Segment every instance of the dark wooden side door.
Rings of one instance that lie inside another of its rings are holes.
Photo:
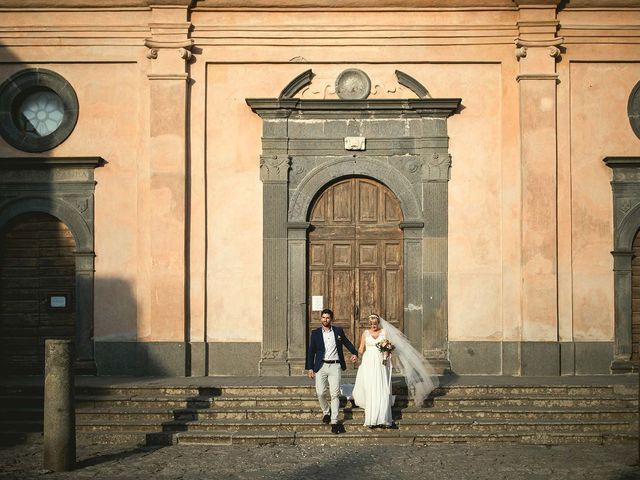
[[[635,366],[636,371],[640,365],[640,234],[637,234],[634,240],[633,247],[634,256],[632,262],[632,353],[631,360]]]
[[[327,188],[314,203],[310,219],[309,248],[308,257],[309,329],[318,328],[320,312],[312,310],[312,296],[323,296],[323,308],[331,308],[335,315],[334,323],[344,328],[349,339],[357,345],[363,329],[367,327],[368,316],[373,313],[379,314],[402,330],[403,326],[403,234],[401,229],[402,213],[398,199],[387,187],[373,180],[362,178],[350,178],[336,183]]]
[[[45,214],[30,214],[19,218],[0,236],[0,369],[6,374],[44,374],[44,340],[50,338],[75,339],[75,242],[69,229],[57,219]],[[66,297],[66,307],[60,307],[59,299]],[[55,296],[53,309],[49,298]]]

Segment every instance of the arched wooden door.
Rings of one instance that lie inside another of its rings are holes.
[[[310,217],[308,280],[309,330],[319,327],[320,312],[314,310],[313,297],[322,297],[323,307],[333,309],[335,316],[334,324],[344,328],[349,339],[356,345],[371,313],[379,314],[402,330],[403,323],[403,234],[400,225],[403,219],[400,204],[397,198],[387,187],[376,181],[364,178],[351,178],[332,184],[321,194],[313,205]]]
[[[44,340],[50,338],[75,339],[75,243],[71,233],[64,223],[52,216],[40,213],[19,216],[1,233],[0,242],[0,368],[7,374],[44,374]]]

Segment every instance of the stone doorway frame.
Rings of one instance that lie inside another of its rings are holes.
[[[633,365],[631,361],[632,351],[632,274],[633,242],[640,229],[640,157],[605,157],[603,160],[606,166],[612,169],[613,173],[612,181],[614,233],[613,235],[614,279],[614,345],[613,360],[610,366],[612,373],[629,373],[633,371]]]
[[[448,184],[451,162],[448,150],[447,118],[458,111],[462,99],[309,100],[294,98],[273,98],[269,99],[247,99],[247,103],[263,120],[262,151],[260,166],[263,193],[263,338],[259,375],[268,376],[296,375],[303,373],[306,353],[307,309],[307,243],[308,217],[313,200],[329,184],[340,178],[359,176],[371,178],[389,187],[400,201],[404,217],[404,317],[406,334],[415,346],[439,369],[448,369],[447,311]],[[362,138],[367,147],[353,151],[347,145],[352,137]]]
[[[66,225],[73,235],[76,245],[75,256],[76,358],[76,369],[86,373],[95,372],[93,340],[94,258],[94,192],[95,188],[94,169],[106,163],[101,157],[77,157],[43,158],[29,157],[27,158],[0,158],[0,231],[4,231],[8,224],[18,216],[30,213],[45,213],[55,217]]]

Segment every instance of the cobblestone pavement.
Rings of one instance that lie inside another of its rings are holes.
[[[369,446],[359,445],[335,447],[306,445],[302,446],[176,446],[156,448],[127,446],[82,445],[78,447],[78,469],[68,473],[53,473],[42,470],[42,445],[0,447],[0,479],[26,480],[31,479],[55,480],[62,479],[178,479],[182,480],[225,479],[338,479],[342,480],[361,479],[428,479],[449,480],[472,479],[513,480],[566,479],[623,480],[640,479],[640,470],[637,466],[637,445],[611,446],[583,445],[555,446],[540,446],[441,444],[426,446]]]

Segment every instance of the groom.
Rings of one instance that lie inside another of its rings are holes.
[[[312,331],[310,339],[306,362],[306,366],[308,377],[315,380],[317,397],[323,412],[323,423],[331,423],[331,431],[335,434],[341,433],[338,423],[339,400],[341,377],[341,371],[346,369],[342,347],[344,346],[352,353],[351,362],[357,361],[358,351],[345,335],[343,329],[332,325],[334,315],[331,309],[324,309],[321,313],[321,327]],[[328,383],[331,399],[331,406],[323,395]]]

